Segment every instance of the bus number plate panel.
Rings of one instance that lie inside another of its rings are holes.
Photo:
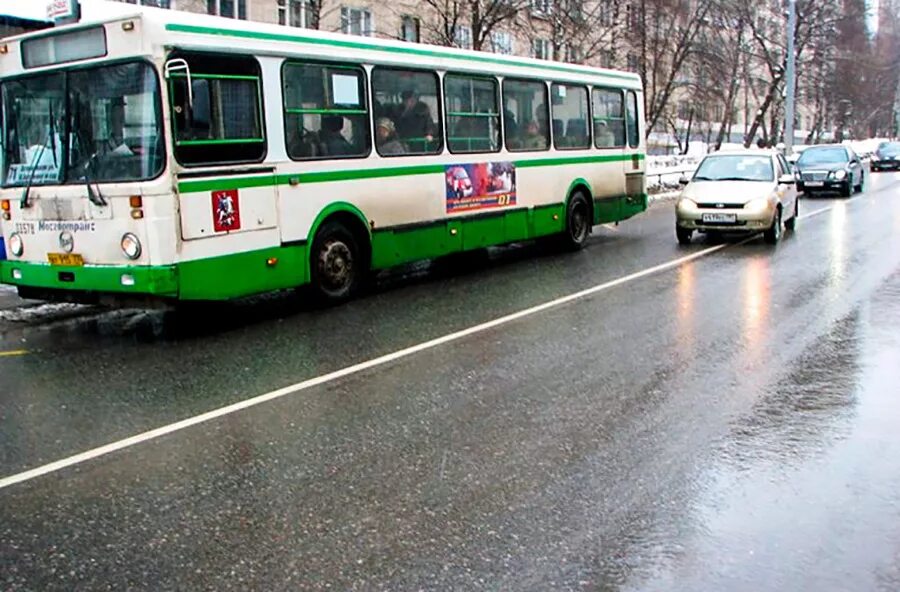
[[[59,266],[78,267],[82,267],[84,264],[83,256],[79,254],[51,253],[48,253],[47,257],[50,264]]]

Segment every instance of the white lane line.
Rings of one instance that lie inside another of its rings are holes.
[[[649,268],[492,320],[329,373],[173,423],[163,426],[16,474],[0,479],[0,490],[5,488],[43,476],[152,440],[274,400],[319,386],[441,346],[543,312],[658,273],[672,269],[722,250],[730,245],[723,243],[671,261]],[[835,207],[831,206],[800,216],[806,218],[821,214]],[[838,203],[849,203],[858,197]]]

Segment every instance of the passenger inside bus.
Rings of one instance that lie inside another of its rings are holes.
[[[322,117],[322,128],[320,135],[321,152],[327,156],[345,156],[353,154],[357,152],[352,145],[343,134],[343,130],[345,122],[344,117],[340,115],[330,115]]]
[[[543,150],[547,149],[547,144],[546,133],[542,131],[538,122],[534,120],[530,120],[526,126],[524,136],[522,140],[522,148],[528,150]]]
[[[437,127],[428,104],[420,100],[418,96],[413,90],[407,89],[401,93],[402,102],[394,119],[397,133],[399,137],[407,141],[411,140],[424,141],[425,147],[433,141],[436,134]]]
[[[595,129],[596,143],[597,147],[614,147],[616,144],[616,139],[609,127],[606,121],[599,120],[595,122]]]
[[[376,126],[376,140],[379,153],[383,155],[394,155],[403,154],[407,152],[406,148],[403,143],[399,141],[393,121],[385,117],[377,119]]]

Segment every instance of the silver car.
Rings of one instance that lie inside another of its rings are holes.
[[[783,228],[794,229],[799,211],[798,195],[795,177],[788,163],[780,153],[760,150],[710,154],[705,157],[691,179],[682,178],[684,188],[676,204],[676,236],[680,244],[689,244],[694,233],[763,233],[766,241],[773,245],[781,239]]]

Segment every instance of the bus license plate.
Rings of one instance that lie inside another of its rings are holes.
[[[709,213],[702,215],[702,221],[705,223],[736,223],[737,219],[735,214]]]
[[[74,267],[80,267],[84,265],[84,261],[82,255],[78,254],[70,254],[48,253],[48,260],[50,264],[54,265]]]

